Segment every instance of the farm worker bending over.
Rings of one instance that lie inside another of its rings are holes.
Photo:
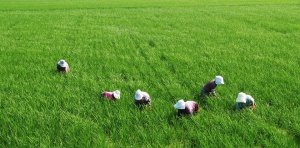
[[[181,116],[181,114],[191,115],[196,112],[198,112],[199,108],[197,102],[193,101],[186,101],[185,103],[183,99],[179,100],[174,106],[177,110],[178,108],[178,116]]]
[[[250,107],[251,110],[254,110],[255,106],[256,105],[254,100],[253,97],[242,92],[241,91],[238,95],[237,99],[236,100],[236,110],[244,109],[246,107]]]
[[[134,99],[135,97],[134,103],[137,105],[149,105],[150,109],[152,108],[151,104],[151,100],[149,94],[146,92],[144,92],[139,89],[138,89],[135,94]]]
[[[222,76],[216,76],[215,79],[214,79],[210,81],[206,84],[203,87],[201,93],[202,96],[209,95],[216,96],[215,88],[219,85],[224,84],[224,81]]]
[[[107,98],[111,100],[121,99],[120,98],[120,91],[118,90],[114,90],[116,91],[110,92],[106,91],[101,93],[101,97]]]
[[[61,60],[57,63],[57,70],[61,72],[69,72],[69,67],[68,63],[64,60],[63,59]]]

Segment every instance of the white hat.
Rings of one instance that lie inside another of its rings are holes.
[[[120,99],[120,91],[118,90],[114,90],[116,91],[112,92],[114,96],[116,99]]]
[[[174,108],[179,109],[185,109],[185,103],[183,99],[179,100],[174,106]]]
[[[143,95],[141,90],[139,88],[136,92],[134,98],[135,96],[135,100],[141,100]]]
[[[245,103],[246,103],[246,94],[242,92],[241,91],[238,95],[237,100],[236,98],[236,102]]]
[[[254,102],[254,98],[250,95],[246,95],[246,99],[249,99]]]
[[[216,76],[215,79],[215,81],[217,85],[222,84],[224,84],[224,81],[222,76]]]
[[[67,62],[64,61],[66,60],[61,59],[63,60],[60,60],[57,64],[61,66],[62,67],[67,67],[68,66]]]

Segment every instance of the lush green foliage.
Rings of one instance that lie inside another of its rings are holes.
[[[22,0],[16,1],[0,0],[0,108],[0,147],[22,147],[26,146],[41,147],[102,147],[131,146],[138,147],[194,147],[198,146],[223,147],[276,147],[287,146],[296,147],[300,145],[299,88],[300,82],[299,78],[300,20],[300,1],[235,1],[231,0],[217,1],[188,1],[184,0],[142,1],[66,1],[29,1]],[[217,75],[223,75],[226,84],[216,88],[220,98],[208,99],[207,104],[201,103],[198,95],[202,86]],[[193,117],[177,118],[173,105],[181,98],[198,101],[202,110]],[[240,90],[253,96],[257,104],[256,110],[234,111],[235,100]],[[137,89],[147,91],[152,97],[153,110],[146,109],[140,110],[133,104],[133,96]],[[98,98],[101,91],[112,91],[116,89],[121,90],[121,100],[111,101]],[[63,58],[69,63],[71,71],[67,74],[56,73],[56,63]]]

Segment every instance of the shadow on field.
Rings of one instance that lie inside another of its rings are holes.
[[[298,145],[299,147],[300,145],[300,134],[298,133],[296,133],[294,137]]]
[[[51,70],[49,73],[53,76],[60,74],[57,70]]]
[[[167,116],[167,120],[170,125],[174,125],[174,121],[173,123],[174,120],[177,116],[177,114],[176,114],[172,112],[172,113]]]
[[[192,119],[194,116],[198,116],[196,115],[200,113],[198,112],[191,115],[183,114],[179,116],[178,117],[178,113],[177,112],[173,112],[171,113],[167,116],[167,121],[170,126],[176,126],[184,124],[186,124],[182,121],[192,121]]]
[[[139,111],[148,110],[146,109],[152,110],[152,106],[144,105],[135,105],[139,110]]]
[[[168,124],[171,126],[175,126],[179,124],[180,124],[182,123],[177,121],[181,121],[179,120],[183,117],[178,117],[177,114],[177,112],[172,112],[174,113],[169,114],[167,117]]]
[[[208,108],[208,104],[207,102],[209,98],[210,97],[204,96],[200,95],[202,94],[198,94],[194,96],[194,100],[198,100],[199,104],[199,107],[205,110],[209,109]]]
[[[67,76],[67,73],[65,72],[60,72],[56,70],[51,70],[49,73],[53,76],[57,76],[58,75],[63,76]]]
[[[232,107],[230,109],[233,111],[240,111],[236,109],[236,105],[232,105]]]

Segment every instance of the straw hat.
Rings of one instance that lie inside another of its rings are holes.
[[[114,96],[116,99],[120,99],[120,91],[118,90],[114,90],[116,91],[112,92]]]
[[[67,67],[68,66],[67,62],[64,61],[66,60],[61,59],[63,60],[60,60],[57,64],[61,66],[62,67]]]
[[[185,103],[183,99],[179,100],[174,106],[174,108],[179,109],[185,109]]]
[[[224,84],[224,81],[222,76],[216,76],[215,79],[215,81],[217,85]]]
[[[246,94],[242,92],[241,91],[238,95],[237,100],[236,98],[236,102],[242,103],[246,103]]]
[[[143,96],[142,92],[139,88],[136,92],[134,98],[135,96],[135,100],[141,100]]]

